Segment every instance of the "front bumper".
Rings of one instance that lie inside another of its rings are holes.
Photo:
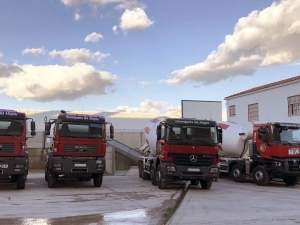
[[[0,178],[6,178],[9,176],[14,175],[23,174],[27,173],[28,169],[28,160],[24,157],[0,157]]]
[[[50,158],[46,166],[54,172],[60,174],[86,174],[103,173],[105,172],[106,164],[105,158],[101,158],[99,157],[96,159],[76,160],[71,157],[66,157],[56,156]]]
[[[289,175],[294,176],[300,176],[300,159],[298,158],[292,158],[280,159],[274,158],[272,161],[272,170],[273,176],[275,176],[277,177]]]
[[[191,180],[210,179],[214,179],[214,180],[219,177],[219,168],[217,165],[213,165],[210,167],[201,166],[199,167],[192,167],[176,165],[172,163],[161,163],[161,167],[163,176],[162,179],[171,180]]]

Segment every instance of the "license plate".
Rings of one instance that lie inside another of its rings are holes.
[[[8,168],[8,164],[0,164],[0,168]]]
[[[86,167],[86,164],[75,164],[75,167]]]
[[[187,171],[192,172],[200,172],[200,168],[187,168]]]

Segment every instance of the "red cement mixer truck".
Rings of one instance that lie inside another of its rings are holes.
[[[252,178],[257,185],[268,185],[273,178],[282,178],[287,185],[294,185],[298,183],[300,174],[300,124],[294,123],[279,123],[281,122],[255,123],[252,126],[248,128],[239,124],[228,122],[218,122],[218,126],[222,128],[223,132],[223,139],[220,163],[220,172],[229,174],[236,182],[242,182],[247,178]]]
[[[216,121],[201,120],[193,119],[178,118],[157,117],[150,121],[145,129],[145,137],[151,152],[149,156],[140,156],[138,165],[139,169],[139,176],[145,180],[150,178],[153,185],[157,185],[160,190],[166,188],[168,183],[183,181],[191,181],[192,186],[200,184],[203,189],[210,189],[213,181],[216,181],[219,174],[219,167],[218,169],[220,144],[222,141],[222,129],[217,127]]]

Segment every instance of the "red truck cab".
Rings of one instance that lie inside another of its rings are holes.
[[[31,120],[31,137],[35,136],[35,122],[30,118],[26,117],[25,113],[18,112],[14,110],[0,109],[0,180],[10,180],[15,182],[16,180],[18,189],[24,189],[28,173],[29,161],[26,140],[30,137],[26,137],[27,129],[27,120]]]
[[[51,150],[48,156],[45,171],[45,178],[48,183],[48,187],[51,188],[55,187],[57,179],[61,177],[77,178],[80,180],[89,180],[93,179],[94,186],[99,187],[101,186],[104,172],[106,167],[105,155],[106,155],[106,122],[104,117],[97,115],[78,114],[66,113],[63,109],[55,120],[50,120],[45,123],[45,134],[49,136],[52,123],[53,125],[53,132]],[[113,126],[110,124],[110,138],[113,138]]]

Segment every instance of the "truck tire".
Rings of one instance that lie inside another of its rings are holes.
[[[140,160],[138,163],[139,175],[139,177],[142,178],[142,163]]]
[[[157,186],[157,180],[156,171],[156,167],[155,169],[156,165],[154,164],[152,164],[151,167],[150,176],[151,182],[153,186]]]
[[[297,184],[298,184],[299,180],[299,177],[295,176],[285,176],[283,177],[283,181],[284,181],[286,185],[293,186]]]
[[[45,181],[49,182],[48,181],[49,177],[48,170],[49,169],[45,168]]]
[[[213,180],[212,179],[206,180],[201,179],[200,182],[202,190],[203,189],[210,189],[212,185]]]
[[[151,176],[147,173],[145,171],[142,165],[142,179],[144,180],[148,180],[150,177]]]
[[[246,177],[244,170],[242,165],[236,164],[234,165],[233,166],[231,172],[233,179],[236,182],[244,182]]]
[[[161,165],[158,165],[157,172],[157,179],[156,177],[157,181],[157,185],[159,189],[165,189],[167,185],[167,182],[166,181],[162,179],[162,177],[163,173],[162,175]]]
[[[48,188],[54,188],[56,186],[57,176],[54,172],[50,171],[48,171]]]
[[[26,180],[25,179],[25,175],[21,174],[22,175],[18,175],[17,180],[17,189],[24,189],[25,188],[25,184]]]
[[[200,182],[199,180],[191,180],[191,185],[198,186]]]
[[[264,166],[260,165],[259,165],[255,167],[253,171],[253,179],[256,184],[261,186],[265,186],[269,185],[270,181],[270,178],[269,178],[266,170]]]
[[[94,187],[101,187],[103,179],[103,174],[94,174],[93,177],[93,181]]]

